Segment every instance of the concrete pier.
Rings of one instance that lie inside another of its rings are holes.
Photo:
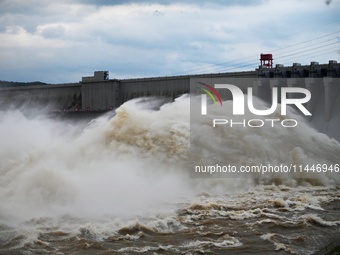
[[[340,78],[326,77],[324,78],[323,79],[324,83],[325,95],[325,121],[329,121],[331,119],[331,115],[334,110],[336,106],[336,102],[340,100],[340,84],[336,81]]]
[[[315,78],[305,78],[305,86],[311,93],[311,98],[309,102],[308,102],[306,106],[307,110],[312,113],[315,112],[315,108],[320,95],[322,94],[324,88],[323,87],[319,82],[317,82]]]

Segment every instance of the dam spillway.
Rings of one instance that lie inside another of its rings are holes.
[[[169,100],[190,92],[190,82],[208,79],[241,78],[249,78],[261,80],[261,86],[257,86],[256,82],[245,86],[253,86],[256,96],[269,101],[272,87],[304,87],[311,91],[312,97],[307,106],[313,114],[309,121],[311,125],[320,131],[340,141],[340,133],[337,129],[340,125],[340,86],[339,82],[340,74],[340,64],[332,60],[325,64],[320,64],[312,61],[310,65],[302,65],[295,63],[291,66],[286,67],[278,64],[274,67],[261,66],[253,71],[206,74],[126,79],[109,79],[108,71],[95,71],[94,76],[84,77],[77,83],[55,84],[24,86],[0,86],[0,110],[17,108],[40,109],[49,112],[53,111],[68,112],[100,112],[115,109],[130,99],[141,97],[159,97]],[[287,78],[283,85],[280,81],[280,78]],[[321,78],[322,84],[313,82]]]

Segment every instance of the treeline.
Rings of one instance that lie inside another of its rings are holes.
[[[0,79],[0,87],[11,87],[24,86],[28,86],[43,85],[47,85],[47,83],[39,82],[40,81],[28,82],[21,82],[5,81],[1,81]]]

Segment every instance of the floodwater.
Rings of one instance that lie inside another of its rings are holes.
[[[335,172],[311,176],[307,173],[294,177],[267,174],[260,178],[249,175],[245,178],[193,178],[188,167],[190,148],[189,97],[183,96],[170,103],[160,105],[157,100],[131,100],[116,110],[116,115],[105,115],[90,121],[74,121],[55,119],[38,114],[26,115],[19,111],[0,111],[0,254],[215,254],[312,254],[340,237],[340,203],[339,174]],[[219,157],[241,164],[266,158],[267,162],[313,162],[321,159],[328,164],[340,163],[340,144],[306,126],[295,131],[268,129],[263,133],[246,130],[217,129],[209,136],[222,137],[230,141],[230,146],[225,142],[222,147],[211,146],[211,137],[201,136],[196,142]],[[292,138],[284,138],[291,132]]]

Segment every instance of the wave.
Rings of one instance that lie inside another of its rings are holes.
[[[115,116],[107,115],[93,120],[85,126],[46,118],[37,113],[37,117],[26,117],[21,111],[12,111],[0,112],[0,131],[1,135],[0,158],[0,215],[5,221],[14,223],[54,215],[74,215],[87,218],[99,218],[103,215],[113,215],[123,218],[130,218],[137,215],[147,215],[161,204],[164,211],[176,209],[177,201],[186,201],[198,194],[222,194],[228,192],[240,192],[261,183],[271,184],[302,185],[337,185],[339,180],[334,174],[322,175],[312,178],[305,174],[296,179],[279,177],[273,174],[267,174],[262,178],[218,179],[192,178],[189,170],[190,145],[199,145],[203,148],[198,156],[202,158],[207,152],[218,160],[238,164],[258,164],[265,161],[275,164],[284,163],[323,162],[334,163],[340,153],[339,143],[317,132],[301,120],[301,125],[294,129],[265,128],[257,130],[216,128],[206,136],[198,136],[193,133],[193,125],[197,125],[199,131],[206,130],[207,123],[190,123],[190,99],[188,95],[177,98],[174,102],[155,107],[160,102],[150,99],[136,99],[127,102],[117,109]],[[190,137],[195,139],[190,144]]]

